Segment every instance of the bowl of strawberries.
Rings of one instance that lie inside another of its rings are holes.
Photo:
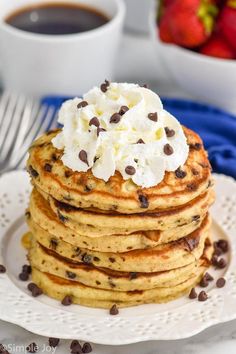
[[[210,102],[227,109],[236,111],[236,0],[163,0],[159,2],[158,15],[157,19],[152,27],[158,54],[162,58],[165,65],[178,84],[186,91],[200,100]]]

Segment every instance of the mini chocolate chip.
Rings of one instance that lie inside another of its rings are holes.
[[[196,288],[192,288],[189,294],[189,298],[192,299],[198,298],[197,297],[197,293],[195,289]]]
[[[129,109],[127,106],[121,106],[120,111],[119,109],[119,113],[121,116],[125,114]]]
[[[97,130],[97,135],[98,137],[101,132],[105,132],[106,130],[106,129],[98,127]]]
[[[89,126],[93,125],[97,127],[99,127],[100,123],[97,117],[94,117],[90,120],[89,125]]]
[[[110,311],[110,315],[116,315],[120,312],[119,311],[116,304],[114,304],[110,309],[109,313]]]
[[[194,176],[199,175],[199,171],[197,169],[193,168],[192,169],[191,171]]]
[[[22,272],[24,273],[31,274],[31,266],[26,264],[22,266]]]
[[[64,174],[66,178],[68,178],[72,175],[72,171],[68,170],[66,170]]]
[[[143,208],[148,208],[149,204],[147,197],[143,195],[139,195],[139,197],[138,197],[141,204],[140,207]]]
[[[213,264],[216,268],[218,265],[218,256],[214,254],[213,255],[211,260],[212,266]]]
[[[200,219],[200,215],[196,215],[192,216],[192,221],[199,221]]]
[[[174,151],[170,144],[165,144],[163,150],[166,155],[172,155]]]
[[[168,127],[163,128],[165,129],[166,136],[169,137],[173,137],[175,134],[175,130],[168,128],[170,127]]]
[[[93,259],[95,262],[99,262],[100,260],[101,259],[95,256]]]
[[[115,123],[115,124],[119,123],[119,122],[121,119],[121,115],[118,113],[114,113],[110,118],[110,123]]]
[[[76,349],[75,350],[77,349],[79,351],[80,350],[81,352],[82,349],[80,344],[78,340],[73,340],[70,345],[70,349],[72,350]]]
[[[209,283],[205,276],[203,276],[199,284],[201,287],[206,287],[210,284]]]
[[[24,272],[23,272],[19,274],[19,279],[22,281],[28,281],[29,277],[29,274]]]
[[[214,255],[219,256],[223,254],[222,249],[218,247],[217,242],[214,242]]]
[[[25,215],[26,219],[29,219],[31,217],[31,213],[28,211],[24,213],[26,214]]]
[[[36,343],[32,342],[34,343],[29,344],[26,348],[26,350],[30,353],[36,353],[37,352],[39,348]]]
[[[5,266],[0,264],[0,273],[5,273],[6,271],[6,267]]]
[[[84,254],[82,258],[82,261],[87,264],[90,264],[92,261],[92,256],[88,254]]]
[[[96,279],[96,284],[99,285],[101,285],[101,282],[97,280]]]
[[[222,277],[218,279],[216,283],[216,286],[219,288],[221,288],[225,286],[226,280]]]
[[[140,87],[147,88],[148,88],[148,85],[146,84],[144,84]]]
[[[137,144],[145,144],[145,141],[144,143],[143,139],[140,138],[136,143]]]
[[[221,269],[225,268],[227,264],[224,258],[220,258],[222,259],[219,259],[217,263],[217,267]]]
[[[130,280],[136,279],[137,277],[137,272],[130,272],[129,277]]]
[[[49,247],[53,250],[55,251],[58,245],[58,241],[56,239],[52,239],[51,238]]]
[[[214,279],[212,275],[210,275],[207,271],[204,276],[207,281],[213,281]]]
[[[88,103],[87,101],[81,101],[77,106],[78,109],[85,107],[89,104]]]
[[[203,144],[198,143],[194,143],[196,144],[189,144],[189,148],[195,150],[199,151],[201,149],[202,145]]]
[[[195,191],[199,188],[198,187],[197,184],[193,183],[188,183],[190,184],[186,184],[188,185],[186,186],[188,190]]]
[[[78,155],[80,160],[85,163],[89,166],[87,158],[87,152],[85,150],[81,150],[79,153],[79,155]]]
[[[158,120],[157,112],[153,112],[155,113],[149,113],[148,116],[149,119],[155,122],[159,121]]]
[[[72,298],[70,295],[66,295],[61,302],[62,305],[67,306],[71,305],[73,303]]]
[[[27,287],[29,291],[31,291],[32,293],[32,291],[36,285],[35,283],[29,283]]]
[[[51,172],[52,170],[52,165],[51,165],[48,163],[47,162],[44,166],[44,170],[47,172]]]
[[[186,177],[187,173],[185,171],[181,170],[180,166],[175,172],[176,177],[182,179],[185,177]]]
[[[75,273],[70,271],[66,271],[66,274],[69,279],[75,279],[76,278],[76,274]]]
[[[205,291],[201,291],[198,296],[198,301],[203,302],[207,300],[208,298],[208,297]]]
[[[101,84],[100,88],[101,90],[101,91],[105,93],[107,90],[110,84],[111,83],[107,80],[105,80],[105,82]]]
[[[112,263],[116,262],[115,261],[115,258],[111,257],[109,257],[109,261]]]
[[[53,348],[57,347],[60,341],[60,339],[58,338],[54,338],[50,337],[48,341],[49,342],[49,346],[51,347],[55,347]]]
[[[92,352],[92,347],[90,343],[86,342],[85,344],[84,342],[82,349],[82,353],[87,353],[85,354],[90,353]]]
[[[217,244],[217,245],[222,251],[224,253],[228,252],[229,248],[229,244],[227,240],[221,239],[219,240],[218,240],[216,244]]]
[[[33,297],[37,297],[43,294],[43,293],[42,289],[37,286],[38,285],[35,285],[32,290],[32,295]]]
[[[28,170],[31,176],[34,178],[38,177],[39,174],[38,173],[32,166],[33,165],[30,165]]]
[[[53,162],[57,161],[58,158],[56,154],[54,152],[51,156],[52,161],[55,161]]]
[[[136,170],[133,166],[129,165],[127,167],[126,165],[125,172],[129,175],[134,175],[136,172]]]

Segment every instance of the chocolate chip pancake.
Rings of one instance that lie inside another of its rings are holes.
[[[191,275],[189,279],[184,282],[172,287],[160,287],[147,290],[121,291],[107,290],[90,287],[78,282],[65,279],[59,277],[48,273],[39,271],[36,267],[32,267],[32,279],[43,291],[47,295],[57,300],[62,301],[65,296],[71,296],[73,303],[90,307],[103,308],[110,308],[115,303],[121,308],[150,303],[164,303],[175,299],[189,292],[189,290],[197,284],[206,270],[208,266],[199,266]]]
[[[82,262],[96,266],[112,269],[112,270],[132,272],[158,272],[173,269],[184,266],[200,258],[203,252],[205,241],[210,238],[209,230],[211,222],[209,216],[207,216],[202,223],[200,227],[189,235],[179,240],[148,249],[140,250],[134,250],[127,252],[119,253],[90,251],[85,248],[79,248],[69,243],[62,241],[56,244],[52,243],[48,237],[44,237],[44,233],[33,234],[38,243],[48,249],[52,249],[58,254],[71,261]]]
[[[195,272],[200,267],[207,266],[212,253],[212,246],[209,245],[205,247],[203,254],[200,259],[193,262],[185,266],[167,271],[151,273],[126,272],[112,271],[112,269],[96,267],[91,264],[77,263],[71,262],[55,253],[54,251],[46,249],[34,240],[33,240],[29,255],[29,259],[32,266],[43,272],[47,272],[58,277],[73,281],[78,281],[83,284],[91,287],[119,291],[128,291],[152,289],[156,287],[173,287],[188,280]]]
[[[74,172],[70,169],[64,166],[61,160],[62,152],[54,147],[51,142],[52,138],[56,136],[59,132],[58,130],[45,134],[34,142],[29,151],[29,158],[27,164],[27,168],[32,178],[32,183],[59,201],[67,203],[78,208],[96,208],[102,210],[110,210],[125,214],[140,213],[157,209],[171,208],[186,204],[198,196],[205,193],[211,184],[211,168],[200,138],[197,134],[187,128],[183,128],[190,148],[188,158],[184,166],[173,172],[166,172],[163,181],[154,187],[146,188],[140,188],[130,180],[124,180],[118,171],[106,182],[95,177],[89,169],[87,172]]]

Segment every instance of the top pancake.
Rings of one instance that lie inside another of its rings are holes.
[[[156,186],[148,188],[142,188],[136,185],[130,180],[124,180],[118,171],[106,182],[93,176],[91,170],[84,172],[75,172],[63,165],[61,159],[62,151],[57,149],[52,145],[51,140],[60,130],[53,131],[43,135],[33,143],[29,151],[29,158],[27,164],[27,168],[32,178],[33,184],[58,200],[80,208],[97,208],[101,210],[114,210],[121,213],[139,213],[156,209],[162,209],[179,206],[187,203],[206,191],[211,182],[211,169],[206,152],[203,147],[202,141],[198,135],[192,131],[184,127],[184,132],[186,136],[189,147],[189,155],[185,165],[181,168],[187,175],[180,179],[174,172],[166,172],[163,181]]]

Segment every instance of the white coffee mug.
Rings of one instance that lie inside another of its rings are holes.
[[[0,13],[0,70],[3,82],[3,86],[7,89],[37,97],[49,94],[66,95],[78,95],[84,93],[93,86],[101,83],[106,79],[112,79],[114,59],[118,52],[119,42],[121,36],[123,23],[125,12],[125,6],[122,0],[69,0],[72,3],[79,3],[84,4],[99,10],[108,16],[110,20],[105,24],[95,29],[89,31],[76,34],[62,35],[46,35],[32,33],[20,30],[15,28],[3,21],[6,17],[17,9],[27,5],[47,3],[61,3],[65,4],[67,0],[1,0]]]

